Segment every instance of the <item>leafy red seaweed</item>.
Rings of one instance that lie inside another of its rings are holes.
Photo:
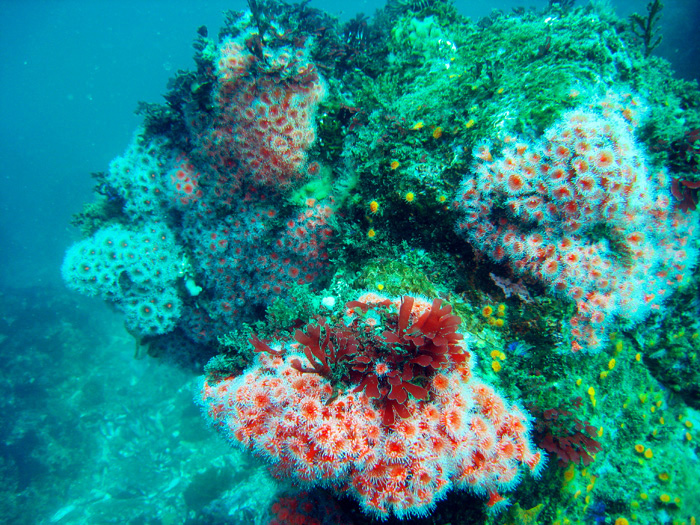
[[[254,346],[255,352],[265,352],[274,355],[278,356],[283,354],[282,350],[277,351],[272,349],[269,345],[261,340],[254,334],[252,334],[248,341]]]

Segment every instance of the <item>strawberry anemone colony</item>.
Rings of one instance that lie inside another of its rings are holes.
[[[440,298],[431,302],[407,296],[396,300],[368,293],[347,305],[343,321],[332,324],[322,317],[296,331],[293,340],[263,341],[254,336],[250,340],[257,353],[253,364],[238,377],[211,374],[203,380],[199,401],[212,424],[234,442],[272,463],[272,473],[281,478],[291,477],[306,488],[319,485],[354,496],[365,511],[385,519],[392,513],[400,518],[426,515],[451,488],[467,488],[488,498],[487,507],[499,509],[506,503],[500,493],[517,485],[522,466],[535,474],[543,463],[543,455],[530,444],[528,416],[518,406],[509,403],[473,374],[474,360],[458,330],[461,320]]]

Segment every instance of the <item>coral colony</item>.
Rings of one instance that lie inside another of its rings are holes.
[[[201,369],[210,357],[196,399],[210,424],[234,444],[267,462],[273,475],[306,490],[304,507],[330,508],[332,496],[375,519],[410,519],[442,512],[441,521],[457,523],[460,511],[493,517],[505,511],[504,523],[550,523],[594,522],[610,509],[607,522],[686,523],[680,495],[694,435],[684,403],[697,403],[697,274],[693,273],[698,255],[697,203],[700,114],[696,85],[673,79],[663,60],[647,59],[655,39],[642,40],[611,15],[556,2],[545,12],[495,13],[478,25],[461,17],[447,1],[391,2],[376,19],[356,18],[343,25],[317,9],[272,1],[251,4],[252,13],[229,13],[217,40],[199,30],[195,72],[178,72],[164,105],[142,105],[145,120],[125,153],[96,175],[100,199],[76,217],[84,238],[68,249],[62,269],[66,284],[77,291],[109,301],[124,314],[127,329],[154,355]],[[285,523],[302,505],[287,493],[268,511]],[[465,510],[449,502],[466,491],[481,502]],[[657,31],[653,17],[636,26]],[[322,523],[309,515],[298,522]]]
[[[138,135],[125,155],[113,161],[104,179],[125,202],[124,211],[134,226],[118,225],[100,231],[69,249],[62,270],[67,283],[81,292],[111,300],[127,314],[129,328],[139,335],[165,334],[177,325],[196,341],[207,342],[237,325],[258,304],[266,305],[293,283],[313,283],[327,266],[326,242],[333,233],[329,220],[334,212],[330,206],[309,200],[304,207],[284,216],[284,229],[278,229],[280,194],[294,182],[318,171],[318,163],[307,163],[306,152],[314,140],[313,116],[324,93],[324,85],[304,49],[283,48],[259,61],[244,45],[251,35],[243,34],[235,41],[227,38],[217,49],[214,61],[216,70],[215,112],[210,122],[190,121],[199,141],[190,156],[198,159],[197,165],[183,153],[172,154],[164,143]],[[208,310],[182,305],[176,290],[178,274],[198,276],[201,281],[191,283],[195,290],[205,287],[208,297]],[[185,251],[175,241],[169,226],[174,215],[179,219],[179,241],[187,246]]]
[[[473,359],[458,330],[461,319],[437,298],[432,303],[406,295],[401,301],[368,294],[348,303],[344,321],[331,326],[324,320],[297,330],[293,339],[265,343],[254,337],[251,342],[259,353],[254,363],[242,376],[219,379],[205,378],[200,399],[211,422],[229,437],[269,460],[278,476],[292,476],[308,486],[319,484],[352,494],[368,512],[384,517],[392,513],[399,517],[427,514],[450,488],[469,488],[488,497],[488,506],[498,506],[504,499],[498,492],[516,485],[522,467],[534,473],[542,466],[542,454],[529,443],[528,418],[520,408],[505,401],[492,387],[473,376]],[[343,384],[357,385],[351,389],[339,390]]]
[[[661,303],[689,273],[689,264],[697,258],[697,251],[689,242],[695,232],[695,225],[686,215],[672,208],[671,181],[667,171],[650,169],[634,139],[633,132],[643,111],[639,102],[630,95],[611,92],[604,99],[593,103],[592,107],[568,112],[534,144],[514,138],[502,148],[502,156],[494,160],[488,143],[476,148],[474,175],[463,182],[455,207],[465,213],[465,220],[458,225],[458,231],[497,261],[508,260],[517,273],[532,275],[552,290],[576,303],[577,312],[570,320],[573,350],[594,350],[599,348],[613,319],[634,323],[646,318],[651,310],[660,308]],[[596,228],[606,233],[592,243],[590,235]],[[509,214],[497,213],[505,207]]]

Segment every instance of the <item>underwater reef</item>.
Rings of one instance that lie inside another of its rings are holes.
[[[392,1],[372,17],[359,16],[344,23],[307,4],[252,0],[249,12],[230,12],[216,37],[201,27],[195,39],[194,69],[173,76],[162,104],[139,104],[143,121],[128,148],[95,177],[95,198],[73,219],[83,236],[66,253],[61,273],[70,289],[108,301],[122,314],[127,328],[149,355],[205,374],[194,397],[208,422],[236,448],[251,453],[280,483],[275,503],[256,508],[258,523],[539,523],[692,524],[700,514],[697,452],[700,399],[700,334],[698,192],[700,185],[700,92],[697,83],[675,78],[668,62],[654,54],[662,5],[653,1],[646,14],[620,20],[607,6],[552,3],[544,10],[495,11],[477,23],[460,15],[449,1]],[[200,503],[192,523],[228,523],[225,498]],[[223,468],[211,483],[230,482]]]

